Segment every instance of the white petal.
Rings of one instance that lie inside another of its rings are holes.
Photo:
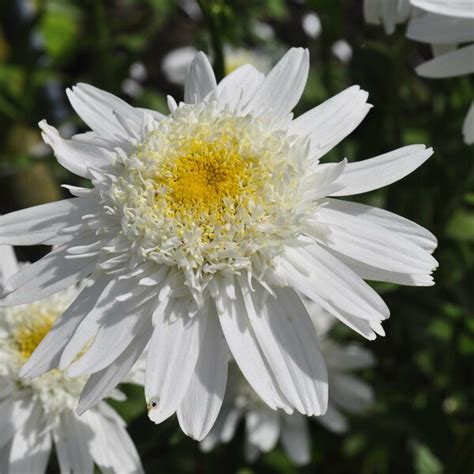
[[[0,431],[0,447],[4,446],[11,441],[14,435],[17,428],[15,427],[19,424],[15,417],[14,408],[14,404],[13,399],[9,398],[0,401],[0,418],[2,421],[2,428]]]
[[[295,464],[300,466],[309,463],[311,456],[310,452],[311,448],[310,443],[310,436],[306,418],[296,413],[292,415],[287,415],[282,417],[281,436],[281,442],[288,456]]]
[[[308,136],[311,138],[310,147],[311,159],[315,160],[324,155],[353,131],[362,121],[372,106],[366,103],[368,97],[368,93],[360,89],[359,86],[352,86],[326,101],[320,105],[308,111],[293,121],[291,125],[291,131],[299,135]]]
[[[387,230],[395,232],[414,244],[431,253],[437,246],[437,239],[431,232],[417,224],[407,219],[390,212],[382,209],[353,202],[333,199],[330,198],[326,200],[328,208],[348,214],[355,217],[358,217],[366,221],[383,227]]]
[[[186,103],[193,103],[200,102],[211,92],[216,89],[217,86],[215,76],[211,65],[206,55],[199,51],[195,56],[191,64],[185,80],[185,84],[184,99]]]
[[[274,448],[278,440],[280,432],[280,414],[276,411],[264,407],[262,408],[249,411],[246,416],[246,424],[247,442],[252,446],[257,447],[259,451],[268,452]]]
[[[245,109],[249,111],[263,112],[271,110],[272,114],[276,116],[285,116],[291,112],[300,99],[306,83],[309,69],[309,54],[307,50],[300,48],[291,48],[274,67],[266,77],[257,90]]]
[[[142,354],[151,337],[152,329],[151,320],[142,329],[142,330],[116,360],[107,367],[91,375],[88,379],[82,391],[77,408],[77,413],[80,415],[93,406],[102,399],[107,397],[120,382],[125,379],[134,365]]]
[[[58,319],[37,347],[31,356],[22,368],[20,372],[20,377],[36,377],[58,366],[62,351],[71,338],[77,327],[95,305],[100,295],[109,281],[109,277],[104,276],[93,285],[85,288],[63,314]]]
[[[143,308],[138,310],[128,309],[121,314],[119,309],[116,311],[120,314],[115,314],[113,319],[102,319],[100,323],[101,325],[91,344],[87,349],[86,353],[76,361],[71,364],[67,370],[67,376],[74,377],[93,374],[104,369],[114,362],[123,352],[142,332],[144,327],[149,327],[148,323],[151,319],[152,308],[149,304]]]
[[[328,341],[322,345],[322,351],[325,358],[330,372],[337,370],[341,371],[358,370],[365,368],[371,367],[375,364],[375,359],[372,352],[361,346],[353,343],[343,346],[336,345],[332,343],[328,345]]]
[[[333,193],[333,196],[345,196],[363,193],[377,189],[398,181],[412,172],[427,160],[433,153],[432,148],[426,149],[424,145],[410,145],[376,157],[353,163],[348,163],[339,179],[335,182],[344,186],[343,190]]]
[[[315,419],[329,430],[335,433],[343,433],[347,431],[349,427],[346,417],[331,403],[329,403],[327,412],[322,416]]]
[[[117,280],[116,278],[111,280],[109,278],[98,299],[88,314],[82,320],[70,337],[62,353],[59,366],[60,370],[65,370],[97,333],[102,322],[108,324],[112,324],[117,314],[117,297],[124,293],[130,288],[130,281]]]
[[[114,141],[120,141],[127,138],[128,134],[120,124],[114,112],[118,113],[123,117],[133,123],[137,131],[141,124],[142,114],[125,102],[112,94],[106,92],[87,84],[80,83],[70,89],[67,89],[66,92],[71,104],[77,113],[90,128],[98,134]]]
[[[374,267],[393,272],[406,273],[430,273],[437,267],[437,263],[430,253],[394,231],[385,229],[371,220],[366,219],[364,215],[357,217],[345,212],[346,206],[322,206],[318,212],[318,219],[329,227],[331,231],[331,241],[324,244],[329,248]]]
[[[205,452],[209,452],[211,450],[219,443],[225,443],[230,441],[233,437],[237,428],[238,423],[242,415],[242,411],[234,407],[234,399],[228,404],[225,400],[218,417],[210,432],[200,443],[200,449]]]
[[[378,294],[357,275],[317,244],[312,244],[300,247],[286,247],[285,258],[297,268],[307,271],[306,280],[308,284],[303,288],[297,288],[308,297],[315,300],[322,298],[331,308],[340,309],[363,319],[380,322],[389,316],[389,310]]]
[[[413,6],[432,13],[463,18],[474,18],[474,10],[472,0],[435,0],[437,1],[429,0],[410,0]]]
[[[121,419],[118,420],[105,417],[97,410],[91,410],[83,415],[83,419],[90,427],[93,434],[93,438],[90,443],[90,450],[93,458],[97,465],[105,472],[128,473],[139,474],[143,472],[139,456],[131,438],[127,432]]]
[[[373,401],[373,392],[370,386],[361,380],[351,375],[341,374],[337,374],[331,381],[332,387],[331,400],[345,410],[351,413],[359,413],[368,408]]]
[[[27,439],[20,430],[15,436],[11,448],[10,457],[9,474],[17,474],[34,473],[40,474],[46,472],[46,469],[50,455],[52,442],[51,437],[49,433],[36,437],[33,444],[31,433],[27,433]]]
[[[291,411],[290,407],[282,394],[274,377],[263,356],[250,323],[240,290],[236,287],[237,299],[230,299],[227,295],[225,288],[221,286],[218,299],[216,305],[218,311],[220,324],[230,350],[237,364],[250,385],[268,406],[274,409],[279,408],[285,408]],[[220,281],[221,285],[225,283]]]
[[[316,340],[316,334],[303,303],[293,290],[288,288],[273,288],[276,298],[269,296],[263,288],[255,281],[254,292],[241,280],[242,290],[249,319],[261,349],[280,387],[287,398],[299,412],[308,415],[319,415],[325,412],[327,405],[327,371]]]
[[[474,44],[466,46],[436,57],[422,64],[416,68],[416,73],[422,77],[431,78],[450,78],[474,73]]]
[[[205,327],[207,314],[204,310],[192,317],[188,317],[187,300],[181,298],[177,301],[171,300],[166,304],[156,310],[153,318],[155,325],[148,352],[145,385],[145,394],[147,403],[150,408],[148,414],[150,419],[156,423],[160,423],[174,413],[183,399],[195,369],[201,345],[202,333]]]
[[[456,44],[474,41],[474,22],[470,19],[449,17],[432,14],[427,14],[411,19],[408,25],[406,36],[413,40],[433,44]]]
[[[56,447],[57,456],[61,472],[69,472],[85,474],[89,473],[93,474],[93,460],[89,450],[89,444],[92,440],[93,436],[92,430],[84,423],[71,411],[66,409],[59,415],[59,422],[57,427],[53,428],[53,436]]]
[[[0,245],[0,296],[2,295],[3,287],[4,283],[15,273],[17,272],[19,268],[15,253],[13,247],[6,245]]]
[[[114,162],[114,157],[109,152],[102,148],[77,141],[63,139],[55,128],[49,125],[44,119],[38,124],[42,131],[42,136],[45,143],[51,146],[58,161],[63,167],[77,175],[91,180],[93,176],[89,171],[90,168],[101,171],[110,171]]]
[[[0,301],[0,306],[24,304],[39,300],[58,292],[89,276],[94,270],[96,266],[95,259],[87,258],[79,260],[70,260],[66,258],[68,250],[63,247],[58,247],[38,261],[31,265],[25,267],[11,277],[7,282],[5,286],[6,297]]]
[[[229,74],[218,84],[217,89],[219,101],[220,102],[228,105],[231,110],[237,109],[238,105],[246,104],[255,92],[264,79],[264,74],[258,71],[256,68],[249,64],[247,64],[238,68]]]
[[[77,223],[83,214],[87,213],[96,208],[96,203],[91,198],[72,198],[19,210],[0,217],[0,244],[23,245],[52,244],[58,236],[58,232],[63,228]]]
[[[434,279],[430,274],[422,273],[398,273],[385,270],[369,265],[330,249],[328,249],[332,254],[347,266],[364,280],[386,282],[409,286],[434,286]]]
[[[474,144],[474,103],[473,101],[464,122],[463,126],[463,130],[464,142],[469,145],[470,145]]]
[[[195,371],[185,395],[178,410],[178,420],[182,430],[194,439],[200,441],[206,436],[214,424],[219,413],[224,396],[227,381],[228,353],[227,346],[218,322],[216,309],[211,307],[204,335],[204,342],[200,352]]]

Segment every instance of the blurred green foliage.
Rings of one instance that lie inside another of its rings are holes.
[[[216,60],[223,43],[255,48],[273,55],[292,46],[308,46],[311,56],[311,69],[307,89],[296,113],[305,111],[355,82],[368,91],[374,108],[361,126],[326,158],[332,160],[345,157],[354,162],[408,144],[421,142],[434,147],[436,154],[423,167],[399,183],[364,197],[364,202],[384,207],[430,228],[439,237],[437,285],[431,288],[405,288],[392,285],[378,285],[393,314],[385,325],[387,336],[370,344],[342,327],[336,327],[335,336],[344,340],[359,340],[377,355],[378,365],[363,374],[375,390],[377,403],[367,416],[351,419],[351,431],[343,436],[334,435],[313,423],[313,463],[303,469],[293,467],[280,449],[261,457],[257,464],[249,465],[243,458],[243,430],[231,443],[210,454],[201,454],[196,443],[181,434],[174,419],[157,426],[147,420],[141,388],[125,387],[129,401],[114,404],[127,420],[148,473],[293,473],[300,472],[386,474],[394,472],[424,474],[473,472],[474,464],[474,148],[462,144],[461,125],[473,97],[473,77],[434,81],[419,79],[412,70],[430,51],[405,39],[402,26],[392,37],[386,37],[380,29],[363,25],[361,1],[203,0],[199,2],[207,17],[190,13],[189,1],[153,0],[4,0],[0,7],[0,213],[61,198],[59,183],[84,184],[57,165],[49,150],[43,147],[36,123],[45,117],[67,135],[84,128],[67,103],[64,89],[81,80],[118,94],[135,105],[165,110],[166,93],[181,99],[182,88],[167,81],[160,64],[166,53],[179,46],[192,45],[211,53]],[[317,11],[322,23],[322,34],[317,40],[305,36],[300,21],[307,11]],[[140,61],[147,69],[133,97],[122,91],[132,65]],[[353,47],[353,59],[345,65],[331,54],[331,45],[342,37]],[[254,28],[261,22],[271,26],[275,34],[273,39],[261,39]],[[37,259],[45,249],[19,249],[20,258]],[[58,472],[52,461],[50,471]]]

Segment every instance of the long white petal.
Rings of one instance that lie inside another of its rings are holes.
[[[41,473],[45,473],[50,455],[52,443],[50,434],[46,433],[41,436],[37,436],[34,443],[31,442],[31,433],[27,433],[27,438],[22,431],[18,431],[14,439],[11,447],[9,468],[7,472],[10,474]]]
[[[327,412],[322,416],[317,418],[317,421],[329,430],[335,433],[343,433],[347,431],[349,427],[346,417],[333,405],[335,404],[329,403]]]
[[[106,92],[87,84],[80,83],[70,89],[65,90],[71,104],[77,113],[88,126],[94,131],[108,139],[119,142],[124,139],[128,139],[128,134],[117,119],[115,112],[119,114],[131,123],[135,130],[138,131],[141,125],[142,117],[142,113],[132,107],[124,101],[110,93]]]
[[[43,120],[38,124],[42,131],[42,136],[45,143],[51,146],[58,161],[63,167],[77,175],[85,178],[92,179],[93,177],[89,170],[93,169],[101,171],[110,171],[114,161],[113,155],[102,148],[84,143],[76,140],[67,140],[62,138],[57,130],[46,122],[46,120]]]
[[[20,371],[20,377],[36,377],[58,366],[60,361],[61,353],[73,335],[77,327],[95,305],[99,297],[106,285],[110,280],[106,275],[99,279],[91,286],[84,289],[56,322],[40,343]]]
[[[83,415],[83,419],[90,427],[93,434],[93,438],[90,443],[90,449],[93,459],[103,472],[111,472],[135,474],[141,474],[143,471],[138,453],[132,440],[127,432],[121,419],[117,420],[103,416],[99,410],[91,410]]]
[[[398,149],[378,156],[373,158],[353,163],[348,163],[340,177],[334,182],[343,185],[343,189],[333,193],[333,196],[345,196],[363,193],[377,189],[398,181],[412,172],[424,163],[433,153],[432,148],[426,149],[425,145],[410,145]]]
[[[245,109],[260,112],[271,110],[275,116],[285,116],[291,112],[300,99],[306,83],[309,69],[309,54],[307,50],[300,48],[291,48],[275,66],[266,77],[257,90]]]
[[[343,374],[338,374],[331,380],[332,386],[331,399],[338,405],[345,410],[351,413],[359,413],[367,408],[373,401],[373,392],[371,387],[360,379],[357,378],[351,375]]]
[[[268,452],[274,448],[278,440],[280,433],[280,414],[276,411],[271,410],[265,407],[249,410],[246,416],[246,424],[247,442],[252,446],[257,447],[259,451]]]
[[[340,309],[363,319],[379,322],[390,316],[388,308],[378,294],[358,276],[342,263],[317,244],[310,244],[304,246],[292,248],[287,246],[284,258],[298,268],[307,272],[306,280],[309,285],[299,290],[316,301],[318,300],[312,296],[321,297],[332,307]]]
[[[311,457],[310,452],[310,435],[305,417],[295,413],[295,414],[282,417],[281,436],[281,442],[289,458],[297,465],[304,465],[309,463]]]
[[[6,282],[13,274],[17,272],[19,268],[15,253],[13,247],[6,245],[0,245],[0,297],[3,291],[3,287]]]
[[[232,109],[236,109],[238,105],[246,104],[263,81],[265,76],[249,63],[236,69],[229,74],[218,84],[217,89],[219,102],[226,104]]]
[[[84,355],[70,365],[67,371],[67,376],[74,377],[93,374],[104,369],[114,362],[133,341],[139,336],[149,320],[151,320],[152,306],[149,304],[138,310],[128,308],[121,314],[119,308],[113,320],[101,320],[101,325],[91,344]]]
[[[283,408],[291,412],[291,407],[281,392],[275,379],[262,354],[249,320],[240,289],[236,287],[236,299],[229,298],[224,288],[221,286],[216,304],[219,316],[219,321],[229,348],[236,362],[244,376],[255,391],[270,408]]]
[[[200,441],[207,435],[214,424],[219,413],[223,400],[227,382],[228,354],[227,346],[220,327],[216,310],[210,304],[210,311],[204,335],[204,342],[201,349],[194,374],[178,410],[178,420],[182,430],[194,439]]]
[[[474,101],[471,105],[463,125],[463,132],[464,142],[469,145],[470,145],[474,144]]]
[[[102,370],[91,375],[88,379],[81,393],[76,412],[80,415],[93,406],[102,399],[106,398],[119,383],[126,378],[129,372],[142,354],[151,337],[152,331],[152,326],[151,321],[147,321],[140,332],[136,337],[114,362]]]
[[[93,460],[89,450],[89,444],[92,440],[93,436],[92,430],[84,423],[70,410],[64,410],[59,417],[59,425],[53,428],[53,436],[56,447],[57,456],[61,472],[71,472],[85,474],[93,472]]]
[[[429,12],[437,14],[463,18],[474,18],[474,10],[472,0],[435,0],[437,1],[429,0],[410,0],[412,6],[416,7]]]
[[[256,281],[254,292],[241,280],[242,289],[248,316],[259,344],[280,387],[287,398],[299,412],[308,415],[319,415],[325,412],[327,405],[328,392],[326,368],[317,343],[316,334],[303,303],[293,290],[288,288],[274,288],[276,298],[268,295]]]
[[[96,266],[95,259],[87,258],[79,260],[71,260],[67,259],[67,250],[63,247],[58,247],[41,259],[33,264],[25,267],[11,277],[7,282],[5,286],[6,297],[0,301],[0,306],[24,304],[29,303],[44,298],[60,291],[89,276],[94,270]]]
[[[186,103],[193,103],[200,102],[211,92],[216,89],[217,86],[215,76],[211,65],[206,55],[199,51],[195,56],[191,64],[185,80],[184,93],[184,99]]]
[[[327,201],[327,208],[357,217],[369,222],[383,227],[400,235],[414,244],[431,253],[437,246],[437,239],[431,232],[419,225],[407,219],[385,210],[375,207],[348,201],[328,198]]]
[[[409,286],[434,286],[434,279],[430,274],[424,273],[405,273],[393,272],[375,267],[359,261],[348,256],[342,254],[331,249],[326,249],[347,266],[364,280],[384,282],[392,283]]]
[[[318,218],[331,229],[331,240],[324,244],[329,248],[367,264],[385,270],[402,273],[430,273],[437,267],[437,263],[430,253],[406,238],[403,234],[386,229],[373,221],[347,213],[345,206],[322,206],[318,212]]]
[[[65,370],[97,333],[102,323],[113,325],[117,316],[117,309],[118,305],[117,298],[128,290],[130,286],[130,282],[121,280],[116,279],[108,279],[107,283],[91,310],[83,319],[70,337],[62,353],[59,366],[60,370]]]
[[[432,44],[456,44],[474,41],[474,23],[473,19],[447,17],[434,14],[426,14],[419,17],[415,17],[411,19],[408,25],[406,36],[411,39],[417,41]]]
[[[322,156],[335,146],[353,131],[361,122],[372,106],[366,103],[368,97],[368,93],[360,89],[359,86],[352,86],[326,101],[320,105],[310,110],[294,120],[291,125],[291,130],[295,133],[305,136],[309,136],[311,140],[310,145],[311,158],[315,160]]]
[[[191,318],[187,311],[187,301],[183,297],[177,301],[170,300],[166,306],[157,308],[153,317],[155,326],[148,353],[145,386],[145,394],[149,410],[148,414],[150,419],[156,423],[160,423],[175,412],[182,400],[188,387],[196,366],[201,344],[202,334],[206,324],[207,313],[203,310]]]
[[[10,213],[0,217],[0,244],[23,245],[52,244],[58,236],[58,232],[63,228],[77,223],[84,214],[93,211],[96,207],[95,201],[89,198],[72,198],[64,200],[45,204],[24,209]]]
[[[416,68],[416,73],[422,77],[431,78],[451,78],[474,73],[474,44],[472,44],[438,56],[422,64]]]

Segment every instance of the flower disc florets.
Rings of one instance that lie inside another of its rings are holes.
[[[256,270],[262,257],[266,263],[280,252],[283,242],[300,231],[304,215],[298,211],[305,148],[303,140],[288,136],[287,132],[276,128],[265,117],[237,116],[232,112],[219,109],[215,103],[193,105],[181,104],[174,114],[164,119],[151,130],[124,164],[123,173],[106,193],[106,199],[113,201],[115,207],[122,210],[122,230],[130,240],[141,242],[143,257],[193,273],[193,282],[206,280],[206,276],[220,270],[235,271],[242,269]]]
[[[64,311],[71,302],[77,290],[73,289],[55,295],[47,300],[40,301],[26,305],[1,309],[0,315],[2,319],[0,335],[0,355],[5,362],[0,371],[0,381],[3,375],[9,380],[14,379],[19,396],[27,396],[34,400],[39,400],[46,414],[57,414],[65,409],[75,409],[77,401],[86,381],[85,377],[70,378],[57,368],[36,378],[21,379],[18,374],[21,368],[51,328],[55,321]]]

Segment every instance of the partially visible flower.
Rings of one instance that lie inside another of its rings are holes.
[[[417,74],[423,77],[436,79],[456,77],[474,73],[474,0],[451,1],[417,0],[412,0],[412,5],[422,10],[420,14],[410,20],[407,31],[407,37],[415,41],[431,44],[434,55],[433,59],[426,61],[416,68]],[[465,143],[470,144],[474,143],[474,115],[472,105],[464,122],[463,133]]]
[[[292,112],[303,92],[309,72],[309,51],[299,48],[291,49],[266,76],[249,65],[241,66],[218,83],[206,55],[197,53],[185,81],[184,103],[168,98],[169,114],[133,107],[113,95],[82,83],[67,91],[71,104],[93,130],[65,141],[46,121],[40,123],[45,141],[51,145],[60,164],[93,183],[91,188],[68,187],[75,197],[9,214],[0,218],[0,243],[54,245],[52,252],[9,279],[1,306],[29,303],[55,293],[87,277],[90,282],[58,320],[23,367],[22,376],[40,375],[54,368],[66,369],[69,376],[92,375],[78,407],[81,412],[104,396],[104,384],[118,384],[149,343],[145,389],[150,418],[157,424],[176,413],[183,431],[197,439],[205,437],[219,413],[226,384],[229,351],[252,388],[271,408],[311,415],[322,415],[327,409],[327,372],[310,318],[300,296],[305,295],[369,340],[383,334],[382,322],[390,315],[384,300],[363,279],[419,286],[433,285],[435,237],[417,224],[381,209],[338,198],[375,190],[401,179],[425,162],[433,153],[423,145],[410,145],[361,162],[320,163],[322,157],[355,129],[369,111],[368,94],[355,85],[295,119]]]
[[[216,444],[229,442],[233,437],[239,421],[245,418],[245,453],[248,461],[254,461],[260,453],[272,450],[280,440],[289,458],[297,465],[304,465],[310,461],[311,441],[308,424],[309,418],[297,413],[287,414],[282,411],[274,411],[264,404],[235,368],[229,370],[229,383],[220,415],[210,433],[200,444],[202,450],[207,451],[213,449]],[[328,410],[324,415],[312,418],[334,433],[342,433],[348,431],[348,422],[341,410],[355,414],[360,414],[370,406],[373,400],[372,388],[349,372],[373,366],[374,358],[370,352],[355,344],[341,346],[325,337],[321,342],[321,350],[328,369],[329,391]],[[312,313],[313,320],[321,317],[325,320],[324,312]]]
[[[250,64],[261,72],[266,73],[271,69],[272,63],[271,59],[259,50],[243,48],[235,48],[227,44],[224,48],[225,74],[227,75],[236,69],[246,64]],[[164,58],[162,64],[162,69],[167,79],[172,83],[183,85],[190,66],[197,52],[196,48],[189,46],[185,46],[176,49],[168,53]]]
[[[302,27],[307,36],[313,39],[315,39],[319,37],[322,31],[321,21],[318,15],[314,12],[308,12],[303,16],[302,23]]]
[[[352,59],[353,51],[351,46],[345,39],[339,39],[332,45],[331,50],[332,54],[337,58],[343,63],[348,63]]]
[[[94,463],[106,472],[123,473],[139,473],[143,470],[136,450],[125,428],[125,424],[116,412],[105,402],[101,402],[80,417],[74,412],[81,392],[87,384],[87,377],[71,378],[57,369],[33,379],[21,379],[18,374],[22,366],[58,318],[77,296],[78,290],[73,287],[31,304],[0,309],[0,414],[0,472],[36,473],[40,474],[46,471],[51,450],[54,444],[61,472],[71,472],[85,474],[94,472]],[[17,264],[12,248],[8,246],[0,246],[0,289],[8,277],[16,270]],[[111,396],[122,399],[122,394],[110,387]],[[135,383],[137,379],[132,372],[131,377]]]
[[[397,24],[405,22],[408,18],[411,12],[410,0],[364,0],[364,18],[367,23],[377,25],[383,24],[386,33],[390,34],[394,33]]]

